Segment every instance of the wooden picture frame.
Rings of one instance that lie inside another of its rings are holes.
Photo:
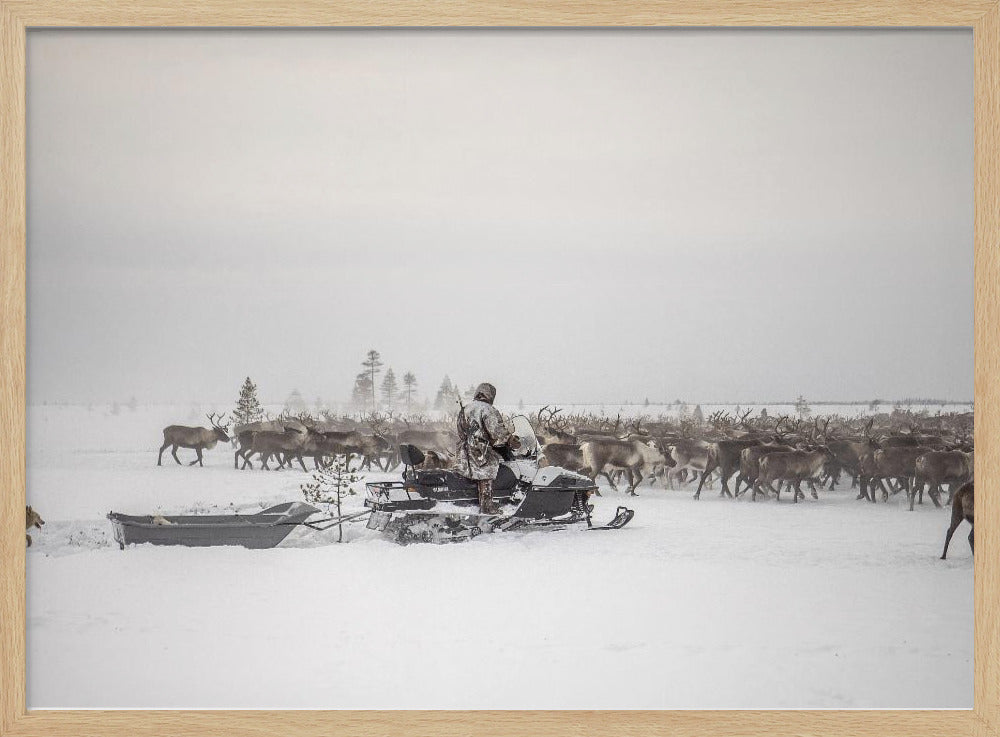
[[[932,3],[915,0],[787,0],[780,2],[701,0],[582,0],[572,3],[544,0],[528,3],[458,0],[423,3],[301,0],[180,0],[168,3],[145,0],[0,0],[0,281],[0,603],[0,735],[246,735],[417,734],[456,735],[494,733],[508,735],[604,734],[737,735],[1000,735],[1000,577],[992,561],[1000,559],[1000,495],[992,493],[1000,480],[1000,455],[990,439],[1000,439],[1000,357],[995,338],[1000,315],[1000,0],[944,0]],[[25,95],[26,31],[33,27],[508,26],[631,26],[968,27],[973,29],[975,64],[975,350],[976,474],[985,493],[976,496],[980,549],[975,559],[975,688],[973,710],[925,711],[434,712],[254,711],[26,711],[25,551],[20,522],[25,499],[26,455],[25,451],[26,249]]]

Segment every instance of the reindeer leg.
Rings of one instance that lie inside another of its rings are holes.
[[[954,533],[958,526],[955,524],[953,519],[951,524],[947,530],[943,553],[940,559],[945,560],[950,542]],[[970,544],[971,546],[971,539]]]
[[[970,549],[974,556],[974,526],[970,533],[968,539],[970,545]],[[971,520],[969,524],[972,524]]]
[[[181,461],[180,460],[177,455],[177,451],[178,447],[177,445],[173,445],[172,450],[171,452],[173,457],[178,465],[182,465]]]
[[[631,468],[627,470],[630,486],[628,494],[633,496],[637,496],[636,488],[644,479],[644,474],[641,468],[637,471]]]
[[[728,480],[734,472],[733,470],[724,469],[720,469],[722,484],[722,488],[720,492],[720,496],[726,496],[730,498],[734,498],[728,487]]]
[[[613,478],[613,473],[606,470],[602,470],[597,473],[594,478],[596,484],[596,477],[601,475],[605,476],[613,490],[617,492],[619,491],[618,487]]]
[[[192,466],[196,463],[200,464],[203,468],[202,457],[202,448],[195,448],[196,453],[198,457],[188,465]]]
[[[158,466],[162,465],[162,456],[163,452],[169,445],[169,443],[164,443],[159,450],[158,460],[157,464]]]
[[[889,493],[882,478],[878,478],[877,483],[882,491],[882,501],[887,504],[889,497]]]
[[[702,472],[700,480],[693,499],[700,499],[700,494],[703,487],[708,476],[710,475],[711,471],[707,469],[703,472]]]
[[[298,455],[297,458],[302,468],[303,472],[307,472],[307,469],[304,463],[304,461],[302,455]]]

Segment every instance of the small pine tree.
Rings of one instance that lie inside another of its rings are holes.
[[[299,390],[294,388],[284,403],[284,412],[289,415],[296,416],[307,412],[307,405]]]
[[[127,404],[128,409],[134,412],[137,408],[137,401],[134,395],[130,397],[130,398]]]
[[[692,420],[699,426],[704,425],[704,417],[702,408],[699,403],[695,408],[692,415]]]
[[[406,404],[406,409],[407,413],[411,412],[412,403],[417,384],[417,378],[412,372],[408,371],[403,375],[403,383],[405,388]]]
[[[344,497],[356,494],[351,486],[359,480],[359,476],[349,468],[350,455],[337,455],[331,462],[314,473],[311,481],[303,483],[300,488],[306,501],[310,503],[326,504],[328,512],[332,513],[331,506],[335,508],[337,518],[342,517],[342,502]],[[338,521],[338,543],[343,542],[343,524]]]
[[[801,393],[795,403],[795,410],[800,418],[804,419],[810,416],[812,411],[810,406]]]
[[[374,391],[372,383],[371,377],[367,371],[363,371],[356,376],[355,383],[352,392],[352,404],[353,408],[359,411],[363,411],[370,400]]]
[[[381,389],[383,400],[390,409],[394,407],[399,392],[398,385],[395,374],[391,366],[386,372],[381,385]]]
[[[264,412],[257,395],[257,388],[248,375],[242,385],[235,409],[232,414],[234,423],[234,428],[263,420]]]
[[[378,373],[381,373],[381,369],[383,365],[380,354],[376,349],[371,349],[367,352],[365,361],[361,362],[370,379],[371,403],[371,411],[374,413],[377,409],[376,384],[376,377]]]
[[[446,375],[442,381],[436,396],[434,404],[435,409],[449,409],[456,392],[450,378]]]

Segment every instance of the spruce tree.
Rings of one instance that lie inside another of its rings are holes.
[[[234,428],[263,420],[264,415],[262,407],[257,396],[257,388],[248,375],[242,385],[233,415],[234,423]]]
[[[403,375],[403,383],[405,388],[406,402],[406,410],[408,414],[411,410],[412,400],[417,384],[417,380],[415,376],[412,372],[408,371]]]
[[[435,409],[449,409],[456,394],[455,388],[447,374],[442,381],[436,396],[434,405]]]
[[[383,400],[390,409],[394,407],[396,399],[399,393],[398,384],[393,370],[391,367],[387,369],[381,385],[381,389]]]
[[[376,377],[381,371],[383,365],[379,352],[374,349],[370,349],[367,353],[365,361],[362,364],[369,376],[370,380],[371,401],[372,405],[371,410],[374,413],[377,409],[376,384]]]
[[[372,380],[367,370],[357,374],[352,392],[352,404],[355,409],[362,412],[372,396],[373,390]]]
[[[300,391],[294,388],[285,402],[284,409],[285,413],[292,416],[296,416],[307,412],[308,410],[306,403]]]

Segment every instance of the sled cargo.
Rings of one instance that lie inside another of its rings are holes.
[[[133,516],[112,512],[107,515],[113,526],[114,538],[122,550],[128,545],[149,543],[155,545],[176,545],[192,547],[221,546],[240,546],[253,549],[273,548],[285,539],[297,525],[312,526],[305,520],[321,510],[302,502],[287,502],[253,514],[164,516],[156,515]]]

